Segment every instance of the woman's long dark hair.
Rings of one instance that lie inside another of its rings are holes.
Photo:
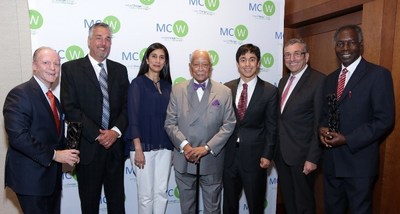
[[[161,49],[164,51],[165,55],[165,64],[161,71],[159,75],[160,79],[166,80],[167,81],[172,84],[171,76],[170,73],[169,58],[169,54],[167,49],[163,44],[159,43],[152,43],[147,49],[143,57],[139,71],[137,76],[143,75],[149,71],[149,66],[146,61],[149,57],[152,52],[157,49]]]

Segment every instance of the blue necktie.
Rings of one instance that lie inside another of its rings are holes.
[[[203,92],[204,91],[206,87],[206,83],[204,82],[199,84],[195,83],[194,83],[193,87],[196,92],[198,88],[202,88]]]
[[[101,90],[103,95],[102,122],[102,128],[104,129],[108,129],[109,123],[110,112],[109,99],[108,90],[107,75],[103,64],[101,63],[97,64],[101,67],[99,78],[99,82],[101,87]]]

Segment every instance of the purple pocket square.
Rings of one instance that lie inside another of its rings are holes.
[[[212,106],[219,106],[220,104],[219,100],[217,100],[219,99],[215,100],[212,102]]]

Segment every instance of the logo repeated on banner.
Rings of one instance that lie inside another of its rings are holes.
[[[271,68],[274,64],[274,58],[272,54],[270,53],[266,53],[262,55],[261,60],[261,65],[266,68]]]
[[[29,10],[30,26],[31,29],[38,29],[42,27],[44,20],[43,21],[43,16],[38,11],[34,10]]]
[[[225,39],[225,43],[230,44],[236,45],[240,45],[244,44],[244,40],[246,40],[247,39],[249,35],[249,31],[247,27],[245,25],[241,24],[233,28],[231,27],[220,27],[219,32],[220,32],[220,36],[229,38],[226,41]]]
[[[182,20],[177,20],[179,21],[176,21],[172,24],[166,23],[162,24],[160,23],[156,23],[156,32],[161,33],[166,33],[170,35],[172,36],[168,36],[162,37],[165,41],[182,41],[182,37],[186,37],[189,32],[189,26],[186,22]]]
[[[183,77],[179,77],[177,78],[173,81],[173,85],[179,84],[180,83],[185,81],[187,80]]]
[[[190,6],[197,8],[201,8],[194,11],[194,12],[199,15],[214,15],[214,12],[217,11],[220,5],[220,1],[218,0],[189,0],[189,6]]]
[[[70,46],[66,49],[65,54],[66,59],[69,61],[81,58],[85,56],[85,55],[84,51],[80,47],[76,45],[71,45],[73,46]]]
[[[276,7],[273,1],[267,1],[263,3],[260,3],[250,2],[248,6],[249,11],[254,13],[253,17],[257,19],[264,20],[270,20],[273,15],[275,14],[276,8]]]
[[[213,50],[209,50],[208,52],[211,58],[212,64],[212,66],[216,66],[218,64],[219,60],[219,56],[217,52]]]
[[[248,30],[246,26],[242,25],[238,25],[237,27],[236,25],[235,31],[235,35],[236,39],[237,39],[241,41],[245,40],[246,38],[247,40],[248,34]]]
[[[189,30],[189,26],[188,25],[185,21],[181,20],[176,21],[173,25],[173,31],[176,36],[180,37],[184,37],[188,34]]]
[[[212,11],[216,11],[218,8],[220,3],[219,0],[206,0],[204,1],[205,5],[205,6],[208,10]]]
[[[112,34],[116,34],[120,30],[121,24],[118,18],[114,16],[108,16],[104,18],[103,22],[109,25],[112,31]]]
[[[275,14],[275,4],[271,1],[266,1],[265,3],[264,1],[263,7],[263,11],[266,16],[271,16]]]
[[[140,0],[140,1],[143,5],[147,5],[148,6],[153,4],[155,0]]]

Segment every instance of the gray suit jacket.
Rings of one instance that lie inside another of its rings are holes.
[[[201,102],[199,102],[197,94],[193,87],[193,79],[174,86],[172,90],[169,104],[167,110],[167,115],[165,123],[165,129],[175,147],[174,152],[173,164],[176,170],[181,173],[187,173],[196,174],[196,165],[188,162],[183,153],[180,152],[180,145],[185,139],[194,147],[203,146],[208,144],[214,154],[208,154],[201,159],[200,170],[200,175],[206,175],[218,173],[222,173],[224,158],[224,147],[227,141],[234,129],[236,120],[232,104],[232,98],[230,89],[223,85],[210,79],[204,92]]]

